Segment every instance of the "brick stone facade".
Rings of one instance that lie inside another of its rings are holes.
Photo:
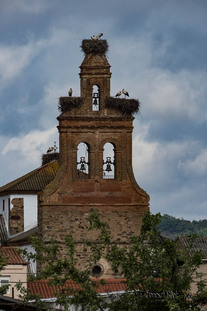
[[[100,217],[108,223],[111,229],[113,242],[122,245],[128,243],[130,236],[139,234],[143,215],[149,210],[149,195],[139,187],[134,178],[132,167],[132,143],[133,117],[129,115],[123,115],[120,111],[104,106],[105,97],[110,96],[110,66],[104,54],[87,54],[80,67],[80,78],[81,96],[84,102],[81,106],[60,114],[58,118],[60,162],[60,168],[54,181],[44,189],[40,198],[40,202],[38,220],[41,236],[44,242],[54,237],[62,246],[66,234],[72,233],[76,241],[80,268],[84,267],[88,254],[87,250],[83,246],[83,241],[86,237],[96,241],[96,235],[88,230],[88,218],[90,209],[95,208],[100,213]],[[103,179],[103,151],[105,143],[111,143],[114,148],[115,175],[113,179]],[[77,148],[80,143],[85,143],[88,148],[89,172],[84,179],[79,178],[77,167]],[[99,111],[93,111],[92,107],[93,85],[99,86]],[[104,269],[102,277],[113,277],[109,266],[103,258],[100,263]]]
[[[9,231],[11,235],[25,231],[24,230],[24,202],[23,198],[16,198],[11,201],[11,202],[13,206],[10,211],[9,220]]]

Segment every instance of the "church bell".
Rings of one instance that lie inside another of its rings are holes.
[[[80,157],[80,162],[77,164],[80,164],[80,171],[82,171],[82,172],[86,170],[86,168],[85,163],[86,165],[85,157]]]
[[[104,170],[108,172],[112,171],[111,164],[112,164],[111,159],[111,157],[107,157],[106,160],[107,161],[103,164],[106,164],[106,169]]]

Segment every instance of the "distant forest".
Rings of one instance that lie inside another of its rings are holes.
[[[195,234],[199,236],[207,236],[207,219],[196,221],[195,220],[191,221],[182,219],[175,218],[175,217],[164,214],[159,225],[159,228],[161,232],[161,235],[172,239],[176,239],[178,235],[183,235],[188,236],[194,234]]]

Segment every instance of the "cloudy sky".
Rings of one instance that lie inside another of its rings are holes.
[[[103,39],[107,39],[109,45],[108,60],[112,67],[111,95],[115,95],[123,86],[129,93],[132,98],[138,98],[141,103],[141,109],[134,122],[133,147],[133,167],[138,184],[147,191],[151,198],[150,204],[152,213],[159,212],[186,219],[207,219],[207,106],[206,102],[207,94],[207,0],[199,0],[59,0],[0,0],[0,102],[1,108],[0,121],[1,167],[0,180],[1,186],[41,165],[41,156],[56,140],[58,144],[57,122],[56,118],[58,114],[57,105],[59,96],[66,96],[70,86],[74,89],[74,95],[79,96],[79,67],[83,59],[83,54],[80,50],[81,41],[100,32],[104,33]]]

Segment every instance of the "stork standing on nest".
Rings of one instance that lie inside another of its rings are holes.
[[[120,97],[122,93],[120,90],[118,93],[117,91],[117,95],[116,93],[115,97]]]
[[[103,36],[103,33],[99,33],[97,36],[98,39],[101,39],[99,38]]]
[[[51,153],[54,149],[54,147],[49,147],[47,151],[47,153]]]
[[[72,94],[72,88],[70,88],[68,92],[68,94],[71,98]]]
[[[129,97],[129,94],[126,90],[122,89],[122,92],[125,96],[126,98],[126,96]]]
[[[100,39],[101,36],[103,36],[103,33],[100,33],[96,36],[93,35],[91,38],[92,40],[96,40]]]

